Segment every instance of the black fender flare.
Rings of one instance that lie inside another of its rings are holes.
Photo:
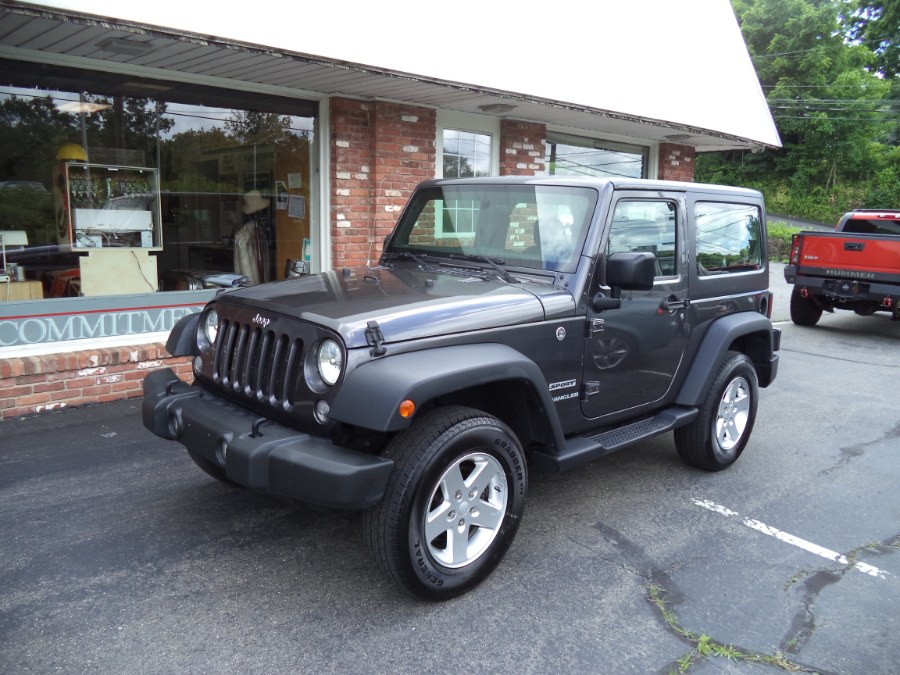
[[[558,447],[565,445],[561,425],[544,375],[532,360],[509,346],[495,343],[441,347],[383,357],[366,363],[348,373],[332,404],[329,417],[334,420],[382,432],[400,431],[408,427],[412,420],[400,416],[399,407],[401,402],[410,398],[418,407],[440,396],[476,386],[505,381],[523,381],[531,386],[540,401]]]
[[[675,403],[691,407],[700,405],[716,374],[716,368],[735,340],[744,336],[764,333],[769,335],[769,359],[773,359],[772,328],[771,321],[765,316],[752,312],[739,312],[714,320],[705,333],[690,369],[681,387]],[[758,372],[763,364],[753,362]]]
[[[199,347],[197,343],[197,333],[200,317],[200,313],[193,313],[181,318],[172,329],[166,342],[166,349],[171,356],[196,356],[199,352]]]

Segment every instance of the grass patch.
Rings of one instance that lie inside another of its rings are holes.
[[[707,635],[695,633],[681,626],[667,599],[666,590],[656,584],[648,583],[646,587],[649,599],[659,610],[669,628],[690,642],[693,646],[691,650],[676,660],[677,673],[687,673],[694,663],[706,658],[723,658],[734,662],[763,663],[789,672],[810,671],[788,660],[779,651],[773,655],[742,652],[733,646],[717,642]]]

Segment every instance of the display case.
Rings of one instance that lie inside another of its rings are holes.
[[[88,250],[112,248],[139,248],[149,250],[161,250],[162,236],[158,173],[158,169],[67,162],[65,166],[64,187],[64,208],[67,212],[66,227],[61,229],[61,244],[68,244],[75,250]]]

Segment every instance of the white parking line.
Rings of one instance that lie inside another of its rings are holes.
[[[691,499],[695,505],[728,517],[737,517],[748,527],[790,544],[826,559],[844,565],[850,565],[857,570],[874,577],[885,579],[891,574],[873,566],[860,562],[851,562],[846,556],[772,527],[754,519],[747,518],[736,512],[708,500]]]

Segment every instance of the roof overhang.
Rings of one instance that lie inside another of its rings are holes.
[[[111,3],[99,0],[30,3],[4,2],[0,8],[0,59],[21,64],[21,68],[3,68],[10,83],[34,67],[46,74],[62,68],[130,76],[140,86],[136,95],[165,97],[173,82],[198,87],[235,89],[267,97],[295,101],[333,96],[401,102],[428,107],[544,123],[553,128],[584,131],[637,142],[672,142],[695,147],[699,151],[780,147],[780,140],[728,0],[698,0],[687,7],[669,0],[642,0],[653,5],[653,11],[640,10],[639,3],[604,3],[596,6],[594,21],[577,21],[585,6],[568,1],[573,18],[552,40],[562,46],[542,45],[553,31],[539,21],[524,42],[507,7],[501,14],[483,2],[476,13],[481,35],[498,35],[498,39],[468,39],[447,59],[448,44],[427,35],[428,28],[442,25],[426,3],[367,4],[321,3],[314,8],[304,5],[300,22],[291,18],[292,9],[272,0],[257,0],[253,15],[225,11],[210,2]],[[452,17],[468,17],[465,3],[453,7]],[[563,49],[563,40],[582,48]],[[164,16],[169,27],[153,25]],[[300,44],[304,52],[287,48]],[[503,113],[490,106],[507,106]],[[115,18],[103,14],[115,10]]]

